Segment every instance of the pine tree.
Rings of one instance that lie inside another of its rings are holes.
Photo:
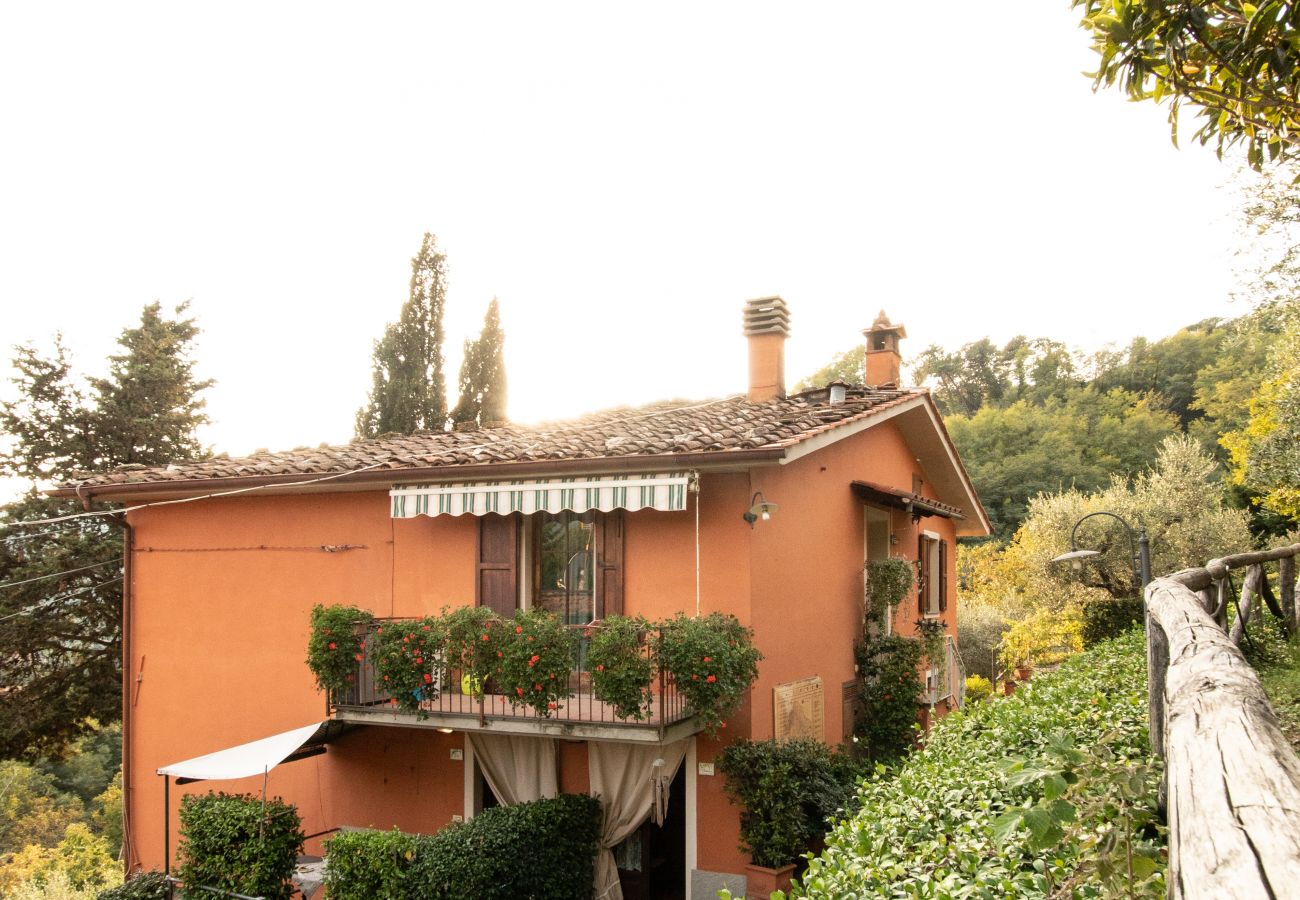
[[[212,383],[193,379],[189,348],[198,330],[191,319],[162,317],[157,303],[144,307],[139,327],[125,329],[118,341],[124,352],[110,358],[109,377],[91,381],[89,395],[74,378],[67,354],[58,339],[48,356],[31,347],[16,348],[16,399],[0,405],[0,426],[12,446],[0,458],[0,475],[29,479],[33,487],[19,500],[0,507],[0,584],[0,627],[0,758],[56,753],[83,730],[87,719],[114,721],[120,714],[121,531],[115,522],[98,516],[49,525],[20,526],[22,522],[80,512],[80,503],[45,497],[36,483],[75,481],[87,472],[130,463],[152,465],[203,455],[194,430],[206,420],[198,394]]]
[[[444,337],[443,318],[446,284],[446,256],[437,250],[435,235],[425,233],[419,253],[411,260],[412,270],[408,299],[404,304],[398,321],[386,327],[384,335],[374,344],[372,385],[367,405],[357,412],[356,433],[361,439],[391,432],[407,434],[422,430],[442,431],[447,419],[442,348]]]
[[[460,399],[451,417],[455,423],[472,422],[479,424],[497,423],[506,421],[506,374],[503,355],[504,333],[500,326],[498,301],[494,297],[489,305],[479,339],[466,341],[459,380]]]

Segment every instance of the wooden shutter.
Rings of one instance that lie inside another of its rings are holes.
[[[517,606],[518,586],[519,524],[517,517],[488,514],[480,517],[479,541],[477,561],[477,605],[489,607],[503,617],[513,617]]]
[[[602,618],[611,615],[622,615],[624,610],[624,518],[621,509],[603,515],[597,514],[595,521],[595,540],[597,591],[599,607],[595,613]]]
[[[918,534],[917,553],[917,616],[924,616],[928,610],[927,596],[929,575],[929,564],[926,543],[926,537]]]
[[[946,540],[940,540],[938,546],[938,561],[939,613],[947,610],[948,574],[948,545]]]

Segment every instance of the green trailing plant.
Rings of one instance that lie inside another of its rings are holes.
[[[855,654],[860,684],[860,691],[854,726],[854,742],[857,750],[873,761],[891,760],[901,756],[914,745],[917,723],[917,701],[923,686],[918,673],[923,648],[917,640],[894,634],[856,645]]]
[[[304,837],[296,808],[277,797],[265,800],[256,795],[209,794],[183,796],[180,812],[179,878],[185,886],[183,897],[197,899],[211,897],[200,886],[276,900],[289,900],[295,889],[290,880],[303,846]]]
[[[887,611],[897,607],[911,589],[914,581],[913,571],[914,563],[903,559],[891,558],[867,561],[864,567],[865,598],[866,616],[870,621],[883,622]]]
[[[364,627],[373,620],[372,614],[356,607],[340,605],[323,606],[318,604],[314,606],[311,613],[307,663],[321,689],[333,693],[345,691],[354,683],[357,664],[361,657]]]
[[[389,832],[353,832],[340,835],[327,843],[326,891],[332,900],[477,900],[504,900],[523,897],[543,900],[586,900],[592,896],[595,858],[603,823],[600,801],[586,795],[565,795],[554,798],[485,810],[466,823],[452,825],[431,836]]]
[[[644,650],[649,624],[644,618],[608,616],[599,627],[593,628],[586,656],[586,662],[595,696],[610,705],[618,717],[642,720],[648,717],[653,698],[652,690],[653,663]]]
[[[787,742],[742,740],[727,746],[717,758],[718,769],[725,778],[724,789],[731,800],[742,807],[740,823],[741,849],[749,853],[754,865],[778,868],[794,863],[824,836],[837,812],[849,806],[860,764],[820,742],[811,740],[796,740]]]
[[[930,667],[936,669],[936,684],[943,684],[946,677],[946,646],[947,640],[946,627],[943,621],[938,619],[921,618],[915,621],[916,634],[922,649],[922,654]]]
[[[692,712],[700,719],[705,731],[712,735],[725,725],[725,720],[737,710],[757,676],[757,664],[763,655],[752,645],[752,630],[743,626],[735,616],[716,612],[701,618],[691,618],[680,614],[661,624],[656,650],[659,664],[672,678],[678,692],[684,696]]]
[[[540,716],[548,717],[556,711],[561,700],[570,695],[569,678],[575,662],[575,637],[554,614],[541,609],[518,611],[514,618],[504,624],[504,638],[497,643],[497,663],[492,676],[499,689],[514,706],[531,706]]]
[[[445,675],[445,667],[442,657],[444,642],[444,622],[436,616],[417,620],[389,622],[377,629],[372,638],[372,652],[378,684],[391,695],[395,705],[404,711],[415,713],[422,718],[426,715],[420,703],[436,698]]]

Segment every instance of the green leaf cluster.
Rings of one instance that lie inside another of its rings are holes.
[[[1032,832],[1016,830],[1014,840],[1000,840],[995,823],[1008,812],[1036,807],[1049,792],[1040,779],[1013,780],[1004,763],[1012,757],[1028,765],[1055,764],[1053,744],[1065,734],[1076,750],[1096,758],[1097,775],[1089,783],[1101,792],[1106,778],[1126,778],[1134,765],[1155,766],[1147,749],[1145,651],[1140,631],[1069,658],[1058,671],[1040,676],[1010,697],[964,707],[936,722],[925,744],[894,770],[881,767],[858,787],[856,812],[828,833],[825,851],[811,861],[793,895],[814,897],[1113,897],[1096,861],[1088,829],[1100,834],[1121,826],[1103,801],[1094,803],[1092,790],[1068,799],[1075,805],[1079,829],[1063,827],[1060,841],[1041,850],[1031,846]],[[1163,896],[1164,888],[1159,852],[1165,837],[1133,816],[1129,836],[1135,854],[1157,860],[1157,870],[1135,890],[1141,896]],[[1134,799],[1132,809],[1154,812],[1157,770],[1151,769],[1140,799]],[[1043,843],[1050,832],[1037,812],[1031,817]],[[1107,751],[1092,754],[1104,742]]]
[[[594,694],[613,707],[616,716],[640,721],[648,718],[653,700],[652,684],[654,668],[647,644],[650,623],[642,617],[609,616],[594,629],[586,650],[586,661]]]
[[[392,900],[488,900],[525,897],[540,900],[581,900],[592,896],[595,860],[604,816],[598,798],[567,794],[554,798],[485,810],[467,822],[452,825],[431,836],[407,834],[399,831],[344,833],[328,842],[325,887],[332,900],[370,900],[378,896]]]
[[[135,875],[128,879],[121,885],[99,893],[96,900],[168,900],[169,889],[166,877],[162,872],[150,871]]]
[[[506,621],[504,628],[498,627],[497,632],[505,637],[496,644],[497,659],[492,675],[512,706],[530,706],[540,717],[549,717],[557,710],[560,702],[571,694],[569,677],[574,668],[577,634],[565,627],[559,617],[543,609],[518,610],[513,619]]]
[[[924,649],[917,639],[893,634],[859,642],[854,649],[859,685],[853,732],[855,749],[869,759],[877,761],[893,760],[905,754],[915,743],[917,724],[917,701],[923,687],[919,672]]]
[[[341,693],[354,684],[356,668],[363,646],[365,627],[374,619],[372,614],[356,607],[337,605],[325,606],[318,604],[312,608],[309,634],[307,664],[321,689],[331,693]]]
[[[295,889],[290,880],[303,847],[304,837],[296,808],[277,797],[264,800],[258,796],[220,793],[183,796],[179,816],[179,859],[178,876],[185,886],[181,896],[195,900],[212,896],[199,888],[207,887],[275,900],[289,900]]]
[[[421,702],[435,698],[446,674],[443,652],[445,641],[445,627],[439,617],[427,617],[420,619],[385,623],[369,639],[378,685],[391,695],[397,706],[407,712],[423,713]]]
[[[753,864],[776,869],[794,862],[824,836],[836,814],[850,804],[856,779],[863,774],[860,762],[817,741],[807,740],[753,742],[747,739],[728,745],[717,758],[718,771],[725,776],[724,789],[731,800],[742,807],[740,825],[741,849],[749,853]]]
[[[732,615],[716,612],[694,619],[681,614],[660,624],[655,650],[659,665],[672,679],[677,691],[684,696],[691,710],[700,721],[706,733],[714,734],[725,725],[725,720],[737,710],[757,677],[757,665],[763,655],[752,645],[753,632]]]
[[[1254,167],[1293,156],[1300,127],[1300,37],[1297,33],[1300,15],[1293,4],[1272,0],[1253,3],[1240,0],[1195,0],[1183,3],[1161,3],[1144,0],[1073,0],[1073,6],[1083,12],[1083,26],[1092,33],[1092,45],[1099,58],[1093,85],[1118,88],[1134,100],[1168,101],[1172,137],[1177,142],[1179,113],[1185,103],[1195,108],[1199,126],[1193,137],[1203,144],[1213,144],[1220,156],[1230,146],[1244,144],[1248,163]]]
[[[865,598],[866,616],[877,623],[882,622],[887,611],[893,609],[906,597],[914,582],[914,563],[900,558],[891,557],[886,559],[870,560],[865,563]]]

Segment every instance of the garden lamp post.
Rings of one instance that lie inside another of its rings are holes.
[[[1151,572],[1149,540],[1144,528],[1138,530],[1136,541],[1134,529],[1119,515],[1104,510],[1085,515],[1078,520],[1072,528],[1070,540],[1070,551],[1053,558],[1053,562],[1079,561],[1101,555],[1098,550],[1078,549],[1076,539],[1078,529],[1086,520],[1098,516],[1107,516],[1116,520],[1124,527],[1129,540],[1134,579],[1143,591],[1151,580]]]

